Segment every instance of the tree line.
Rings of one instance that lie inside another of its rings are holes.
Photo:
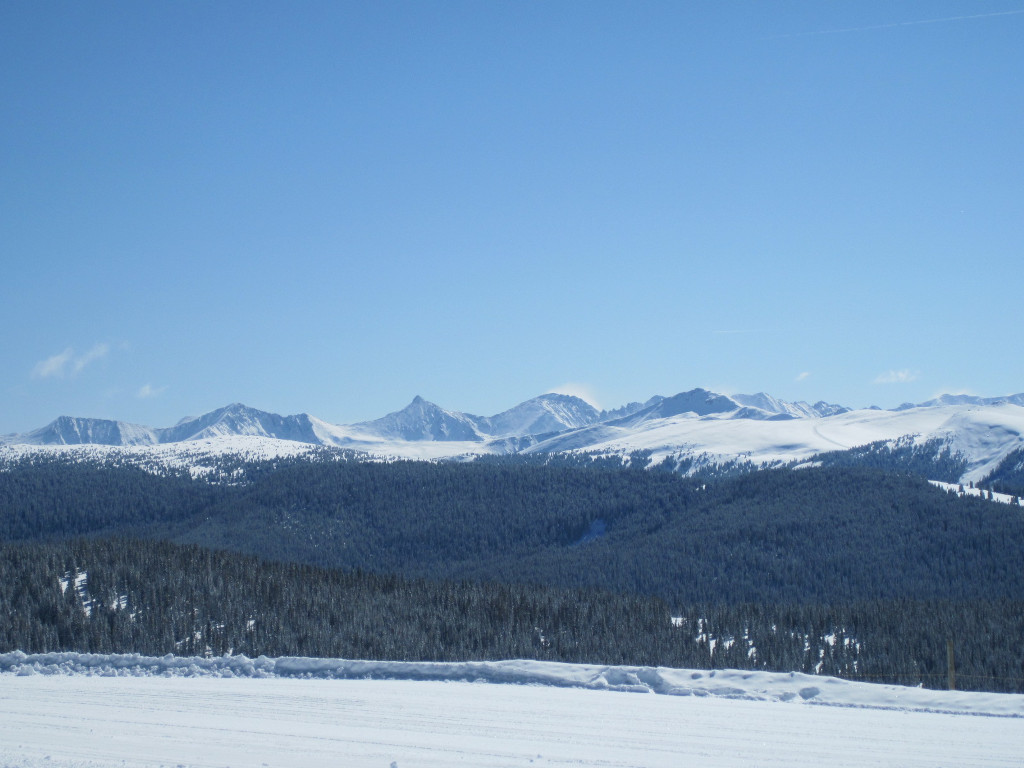
[[[955,640],[959,686],[964,689],[1024,691],[1024,603],[1017,601],[939,601],[881,600],[844,604],[692,604],[672,610],[660,598],[592,589],[562,589],[533,585],[429,580],[264,561],[251,556],[163,542],[111,539],[0,545],[0,650],[203,655],[231,654],[443,661],[525,658],[569,662],[804,672],[865,680],[944,687],[947,637]]]

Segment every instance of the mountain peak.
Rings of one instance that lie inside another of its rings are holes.
[[[375,420],[354,425],[364,431],[384,438],[414,441],[464,441],[481,442],[483,438],[476,428],[475,418],[458,412],[449,411],[428,401],[417,395],[409,405],[402,409]]]
[[[113,445],[146,445],[156,443],[157,439],[153,431],[147,427],[113,420],[65,416],[60,416],[48,425],[18,437],[22,443],[40,445],[67,445],[90,444]]]
[[[435,457],[488,453],[551,452],[588,450],[606,453],[627,452],[640,448],[672,455],[706,456],[708,461],[776,462],[808,458],[818,453],[880,441],[939,440],[971,461],[964,477],[977,480],[989,473],[1003,457],[1024,443],[1024,394],[990,398],[967,395],[941,395],[928,402],[889,411],[861,410],[848,419],[846,407],[824,403],[788,402],[764,393],[726,396],[700,387],[668,397],[656,396],[643,403],[630,403],[614,411],[599,411],[577,396],[547,392],[491,417],[481,417],[442,408],[418,395],[404,408],[371,422],[334,426],[305,414],[286,416],[265,412],[237,402],[166,428],[157,429],[118,421],[62,416],[34,432],[0,437],[0,446],[100,445],[145,447],[160,444],[206,441],[236,445],[244,442],[233,438],[247,437],[351,448],[379,455]],[[436,443],[428,447],[412,443]]]
[[[546,393],[526,401],[494,416],[479,420],[480,428],[493,436],[516,437],[566,431],[589,425],[599,420],[600,412],[589,403],[577,396],[554,393]]]
[[[983,397],[967,394],[943,394],[931,400],[916,405],[916,407],[931,407],[949,405],[1002,405],[1006,404],[1017,405],[1024,405],[1024,393],[999,397]]]
[[[234,435],[266,437],[312,443],[318,442],[308,416],[304,414],[286,417],[256,409],[236,402],[195,418],[184,420],[171,428],[156,430],[160,443],[178,442]]]

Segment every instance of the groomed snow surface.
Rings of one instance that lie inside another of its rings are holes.
[[[98,766],[365,766],[375,768],[549,766],[816,766],[1021,766],[1024,752],[1024,695],[965,693],[857,683],[808,675],[557,664],[525,661],[438,664],[302,659],[194,658],[49,654],[30,656],[17,652],[0,655],[0,766],[92,768]]]

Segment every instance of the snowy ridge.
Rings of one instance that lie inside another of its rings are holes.
[[[368,679],[534,685],[681,696],[694,696],[756,701],[766,701],[1024,718],[1024,695],[945,691],[857,682],[797,673],[778,673],[732,670],[690,670],[655,667],[608,666],[519,660],[471,662],[403,662],[284,657],[280,658],[229,656],[215,658],[64,653],[27,654],[17,651],[0,655],[0,674],[27,675],[79,675],[152,677],[284,677],[310,679]]]
[[[989,399],[957,394],[891,410],[873,408],[854,410],[828,403],[790,403],[763,393],[727,396],[698,388],[669,397],[658,396],[611,411],[599,411],[578,397],[547,393],[488,418],[442,408],[418,396],[405,408],[376,420],[350,425],[334,425],[304,413],[286,417],[235,404],[161,430],[120,422],[62,417],[40,430],[0,438],[0,460],[58,448],[68,449],[75,460],[106,447],[125,452],[117,456],[135,456],[139,465],[186,465],[198,456],[225,453],[262,457],[293,456],[316,449],[345,449],[380,459],[439,460],[492,454],[577,452],[626,457],[636,451],[650,452],[653,462],[688,457],[707,465],[746,462],[755,467],[807,461],[819,453],[847,450],[873,443],[912,440],[918,444],[937,441],[968,463],[959,482],[979,482],[989,475],[1007,454],[1024,446],[1024,394]]]
[[[409,441],[482,441],[483,437],[474,422],[473,418],[461,413],[447,410],[416,396],[412,402],[402,410],[394,412],[376,420],[352,425],[357,429],[374,436]]]
[[[529,452],[585,451],[608,455],[627,455],[635,450],[650,451],[655,463],[667,456],[704,455],[706,460],[721,462],[739,459],[761,464],[808,460],[815,455],[910,436],[919,444],[936,438],[964,456],[968,465],[961,482],[978,481],[988,475],[1009,452],[1024,445],[1024,408],[1010,403],[982,406],[970,405],[922,406],[900,411],[854,410],[823,417],[770,419],[734,418],[735,410],[697,415],[690,411],[667,417],[647,418],[642,411],[615,422],[595,425],[553,436],[525,449]]]
[[[998,397],[982,397],[971,395],[957,395],[945,394],[916,406],[912,405],[904,405],[899,408],[914,407],[929,407],[949,405],[974,405],[983,406],[1008,404],[1024,406],[1024,393]]]
[[[492,417],[479,419],[478,423],[492,436],[522,436],[556,432],[579,428],[598,421],[601,417],[601,413],[588,403],[577,397],[558,394],[545,394],[527,401]]]
[[[754,395],[732,395],[732,399],[741,405],[750,408],[756,408],[770,415],[796,418],[823,417],[836,415],[852,410],[843,406],[820,401],[812,405],[802,401],[794,402],[784,401],[762,392]]]
[[[4,471],[5,465],[22,460],[55,459],[72,462],[112,464],[116,466],[134,466],[157,474],[186,471],[194,478],[229,479],[217,476],[224,457],[230,456],[242,462],[255,462],[288,458],[314,458],[343,460],[346,452],[306,443],[253,436],[224,436],[180,443],[173,443],[139,446],[116,446],[97,444],[69,445],[0,445],[0,471]]]
[[[201,440],[212,438],[235,436],[252,436],[269,437],[306,443],[316,443],[317,439],[310,417],[304,414],[285,417],[251,408],[239,403],[235,403],[196,418],[184,419],[173,427],[155,430],[160,443],[170,443]]]
[[[148,445],[160,442],[156,431],[148,427],[119,421],[99,419],[89,419],[61,416],[46,426],[23,435],[10,436],[4,439],[26,444],[91,444],[114,445]]]

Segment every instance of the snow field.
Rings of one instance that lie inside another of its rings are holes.
[[[307,659],[247,660],[268,675],[219,677],[228,667],[214,658],[206,668],[191,659],[4,654],[0,660],[0,714],[0,766],[72,768],[183,766],[286,767],[333,765],[366,768],[562,766],[749,768],[753,766],[957,766],[1020,766],[1024,738],[1024,696],[948,692],[873,685],[799,675],[609,667],[518,662],[430,665]],[[449,679],[323,679],[327,672],[399,677],[447,675]],[[649,672],[656,672],[670,695],[639,692]]]

